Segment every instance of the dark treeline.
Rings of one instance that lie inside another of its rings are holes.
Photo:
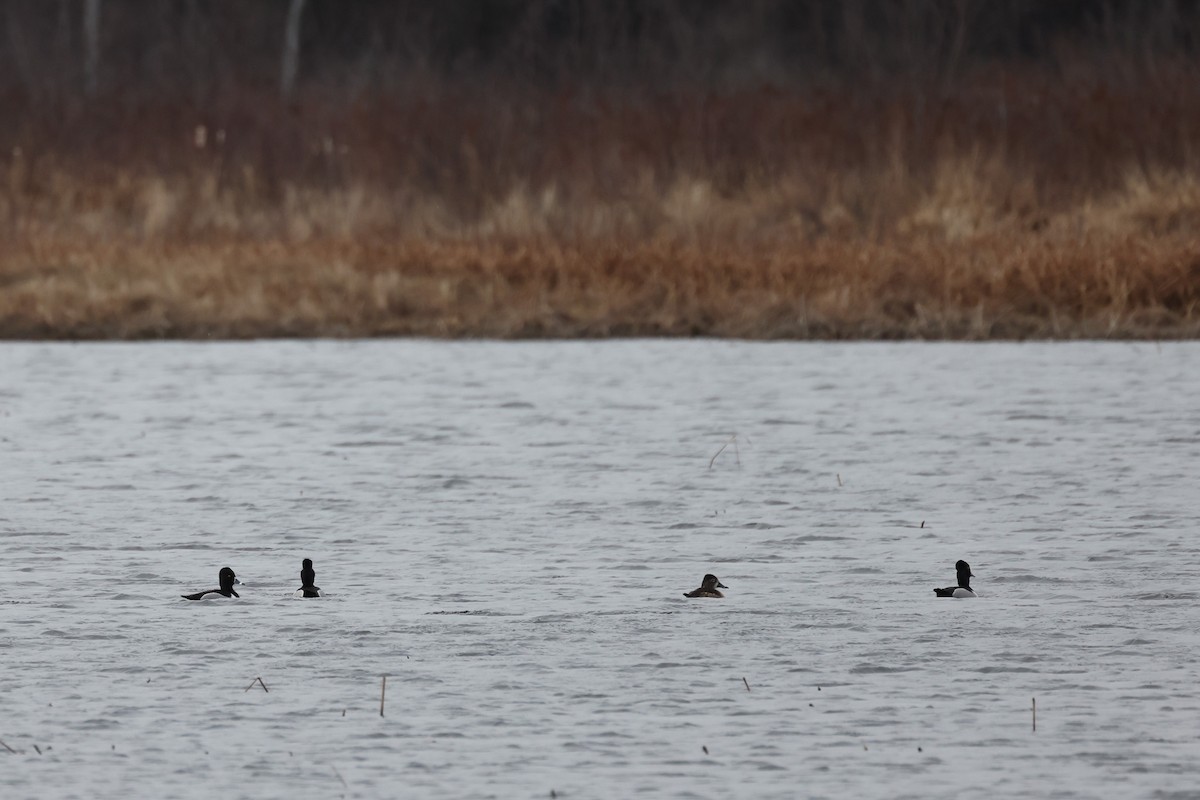
[[[53,105],[91,95],[140,99],[181,99],[201,105],[229,91],[277,89],[284,83],[288,19],[296,20],[295,85],[337,88],[343,97],[386,92],[429,77],[555,84],[722,85],[768,81],[873,80],[902,77],[950,79],[974,65],[995,60],[1054,61],[1063,55],[1136,59],[1194,53],[1200,40],[1200,9],[1196,0],[809,0],[454,0],[445,3],[411,0],[6,0],[0,13],[0,92],[10,102]]]

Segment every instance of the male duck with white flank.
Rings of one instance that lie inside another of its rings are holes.
[[[241,596],[231,587],[241,584],[230,567],[223,567],[219,572],[219,580],[220,588],[211,590],[203,591],[188,595],[181,595],[185,600],[207,600],[223,598],[237,598]]]
[[[295,597],[313,598],[318,597],[322,597],[319,587],[315,586],[315,572],[313,568],[312,560],[307,558],[302,560],[302,569],[300,575],[302,587],[295,592]]]
[[[725,596],[718,589],[728,587],[721,583],[715,575],[711,574],[706,574],[703,579],[701,587],[690,592],[684,593],[684,596],[690,598],[722,598]]]
[[[958,582],[956,586],[934,589],[937,597],[966,598],[973,598],[978,596],[970,587],[970,578],[974,577],[968,563],[960,559],[956,564]]]

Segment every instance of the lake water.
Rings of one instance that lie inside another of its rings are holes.
[[[0,741],[0,797],[9,798],[479,798],[685,798],[1200,797],[1200,490],[1200,344],[770,344],[715,341],[477,342],[377,341],[0,345]],[[212,587],[225,564],[242,579],[241,600],[189,604],[179,594]],[[961,557],[972,563],[979,600],[935,599]],[[292,599],[303,557],[313,558],[325,599]],[[724,600],[684,600],[709,571],[729,587]]]

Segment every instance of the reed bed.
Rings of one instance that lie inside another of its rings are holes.
[[[716,336],[755,338],[1182,338],[1200,334],[1200,83],[1190,62],[1142,67],[1105,62],[1078,67],[990,67],[946,85],[925,86],[912,81],[662,90],[510,87],[439,79],[368,99],[345,100],[313,88],[287,106],[251,92],[206,108],[167,103],[98,103],[49,116],[10,114],[0,133],[10,143],[0,177],[0,337],[63,339],[228,338],[299,336],[569,337]]]

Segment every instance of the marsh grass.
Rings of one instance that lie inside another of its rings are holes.
[[[650,91],[546,90],[442,81],[370,102],[332,99],[314,90],[288,107],[251,95],[204,113],[174,106],[76,110],[66,121],[30,118],[10,131],[12,142],[0,175],[0,336],[11,338],[227,338],[290,336],[580,337],[705,335],[756,338],[1187,338],[1200,333],[1200,84],[1191,65],[1156,63],[1153,70],[997,68],[972,74],[950,87],[891,85]]]

